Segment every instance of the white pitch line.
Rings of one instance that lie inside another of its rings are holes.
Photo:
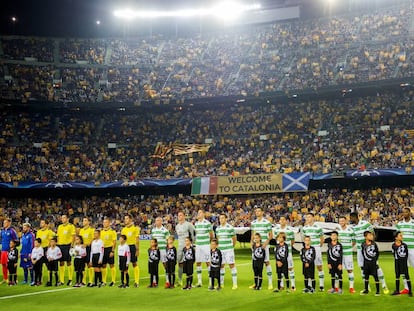
[[[57,289],[51,290],[41,291],[28,293],[13,295],[0,297],[0,300],[10,299],[20,297],[36,295],[44,294],[62,291],[76,289],[73,287],[68,287],[66,288]],[[250,265],[250,263],[243,263],[241,264],[237,265],[240,266]],[[149,277],[142,277],[144,278],[139,278],[142,279],[149,279]],[[202,269],[205,271],[208,269]]]
[[[62,291],[76,289],[72,287],[68,287],[68,288],[57,289],[51,290],[41,291],[28,293],[13,295],[0,297],[0,300],[10,299],[12,298],[28,296],[44,294],[49,293],[57,292]]]

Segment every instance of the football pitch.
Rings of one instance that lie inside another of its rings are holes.
[[[58,287],[34,287],[20,284],[11,288],[4,284],[0,286],[0,310],[27,310],[31,311],[44,310],[98,310],[102,311],[111,310],[257,310],[301,310],[305,311],[318,310],[354,310],[361,309],[365,311],[372,310],[402,310],[414,307],[414,299],[406,295],[394,296],[382,294],[376,298],[373,292],[366,296],[360,296],[359,292],[363,287],[359,269],[355,268],[355,288],[358,293],[350,294],[348,290],[347,272],[344,273],[344,295],[328,294],[326,290],[330,288],[330,279],[327,268],[325,272],[325,292],[316,292],[312,294],[302,294],[303,285],[302,268],[298,254],[294,255],[297,291],[289,293],[285,292],[275,293],[267,289],[267,277],[264,269],[263,289],[259,292],[248,288],[253,284],[253,278],[250,249],[239,247],[236,251],[236,258],[238,273],[238,290],[232,290],[230,270],[226,266],[225,288],[220,291],[208,291],[207,286],[208,282],[207,271],[203,270],[203,287],[185,291],[180,288],[170,289],[164,289],[165,278],[163,269],[160,264],[160,286],[156,288],[146,288],[149,283],[146,249],[149,245],[148,241],[141,241],[140,252],[140,287],[123,289],[117,287],[120,278],[118,274],[116,287],[88,288],[75,288],[66,286]],[[391,253],[381,253],[379,262],[384,271],[390,294],[394,289],[395,284],[394,263]],[[272,259],[273,275],[273,285],[276,286],[275,265],[274,255]],[[133,272],[131,268],[130,273],[131,279],[130,283],[133,284]],[[21,280],[22,269],[18,268],[19,280]],[[374,281],[370,279],[371,288],[374,288]],[[414,269],[410,269],[411,278],[414,274]],[[326,257],[324,265],[326,267]],[[196,283],[196,274],[194,278]]]

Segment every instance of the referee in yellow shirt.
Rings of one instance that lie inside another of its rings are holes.
[[[74,225],[69,222],[67,215],[61,215],[61,223],[58,227],[57,232],[57,244],[61,250],[62,256],[60,260],[59,273],[60,283],[59,281],[58,285],[64,285],[65,277],[65,261],[68,268],[68,279],[67,286],[70,286],[72,284],[73,268],[71,261],[71,257],[69,251],[72,246],[74,242],[74,238],[76,234],[76,230]]]
[[[103,221],[103,227],[100,237],[103,242],[104,246],[104,254],[103,258],[102,275],[103,284],[106,285],[107,275],[107,263],[110,267],[111,277],[111,282],[109,285],[110,287],[114,286],[116,277],[115,258],[115,249],[117,240],[117,236],[116,231],[111,228],[111,223],[109,218],[105,217]]]
[[[48,266],[48,261],[46,257],[47,249],[48,249],[50,240],[55,236],[55,234],[49,227],[49,222],[46,220],[41,220],[40,222],[39,229],[36,233],[36,239],[39,238],[41,239],[41,247],[43,248],[44,254],[43,259],[42,257],[42,262]],[[42,280],[42,278],[40,278],[40,283]]]
[[[125,227],[122,229],[121,233],[127,237],[127,243],[130,248],[131,257],[130,261],[132,264],[134,272],[134,287],[139,287],[139,276],[140,272],[139,267],[137,263],[139,254],[139,242],[140,228],[134,225],[133,221],[132,216],[128,214],[124,218]]]
[[[82,221],[82,223],[83,227],[79,230],[79,234],[83,239],[83,243],[86,249],[86,255],[85,264],[88,272],[89,278],[89,280],[88,285],[93,283],[94,271],[93,267],[88,267],[89,257],[90,259],[91,245],[92,241],[94,237],[94,233],[95,229],[90,226],[90,220],[88,217],[84,217]],[[86,283],[86,277],[87,273],[84,273],[82,282],[84,286]]]

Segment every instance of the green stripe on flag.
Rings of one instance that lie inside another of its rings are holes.
[[[194,195],[200,194],[201,186],[201,178],[199,177],[195,178],[193,178],[192,183],[192,187],[191,194]]]

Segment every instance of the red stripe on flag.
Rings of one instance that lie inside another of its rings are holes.
[[[211,194],[215,194],[217,193],[218,185],[218,177],[216,176],[211,176],[210,178],[210,182],[209,193]]]

